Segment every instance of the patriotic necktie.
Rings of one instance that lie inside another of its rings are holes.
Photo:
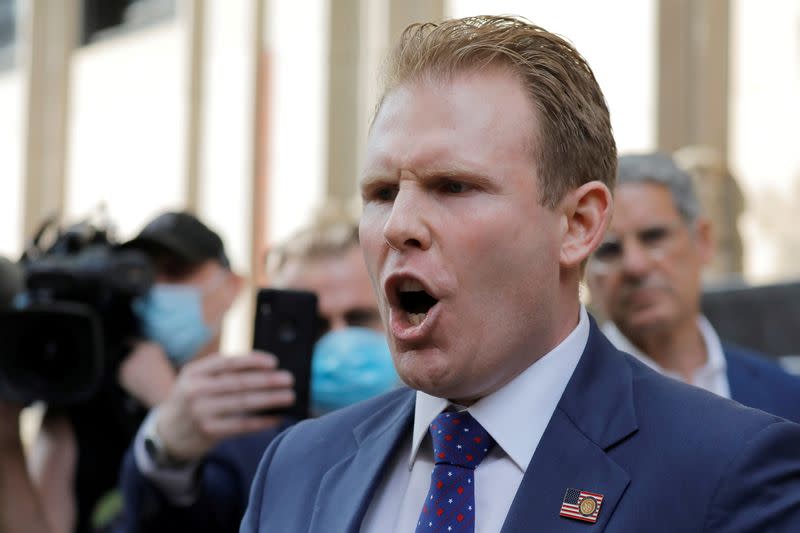
[[[438,415],[429,428],[433,441],[435,464],[432,474],[430,488],[425,500],[415,533],[475,533],[475,520],[474,471],[495,444],[487,432],[467,411],[462,412],[446,412]]]

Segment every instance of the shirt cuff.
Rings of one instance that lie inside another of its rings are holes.
[[[199,481],[198,476],[200,461],[193,461],[179,467],[165,467],[157,465],[146,449],[145,442],[145,437],[150,427],[155,428],[159,408],[154,408],[147,416],[137,432],[134,442],[134,457],[136,466],[140,473],[145,478],[160,491],[171,504],[182,507],[191,505],[196,501],[199,491]]]

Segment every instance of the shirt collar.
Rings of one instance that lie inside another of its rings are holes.
[[[713,371],[724,372],[728,368],[721,341],[715,330],[705,316],[699,314],[698,319],[698,326],[705,343],[708,355],[708,360],[707,367]]]
[[[727,365],[720,339],[713,327],[703,315],[698,315],[697,325],[706,347],[707,359],[705,365],[698,369],[695,374],[720,374],[726,372]],[[680,374],[664,368],[634,345],[630,341],[616,326],[610,319],[601,328],[603,332],[616,348],[634,356],[647,366],[660,373],[681,380]]]
[[[523,473],[529,464],[553,413],[579,361],[588,340],[590,327],[587,311],[581,305],[578,325],[559,345],[532,364],[518,376],[500,389],[478,401],[467,409],[508,455]],[[422,442],[428,434],[429,426],[437,416],[451,404],[447,399],[438,398],[418,390],[416,398],[412,446],[409,462],[410,469],[413,465]]]

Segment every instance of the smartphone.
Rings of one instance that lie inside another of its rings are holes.
[[[311,366],[312,355],[319,328],[317,296],[313,292],[264,288],[257,292],[253,345],[254,349],[272,353],[279,360],[279,367],[293,373],[294,379],[295,405],[285,408],[263,411],[262,414],[274,414],[293,417],[299,420],[309,417]]]

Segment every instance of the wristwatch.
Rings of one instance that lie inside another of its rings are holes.
[[[166,447],[157,430],[157,417],[154,413],[147,417],[142,429],[143,431],[144,447],[148,456],[158,468],[171,469],[180,469],[189,465],[192,461],[185,461],[177,459],[170,455]]]

